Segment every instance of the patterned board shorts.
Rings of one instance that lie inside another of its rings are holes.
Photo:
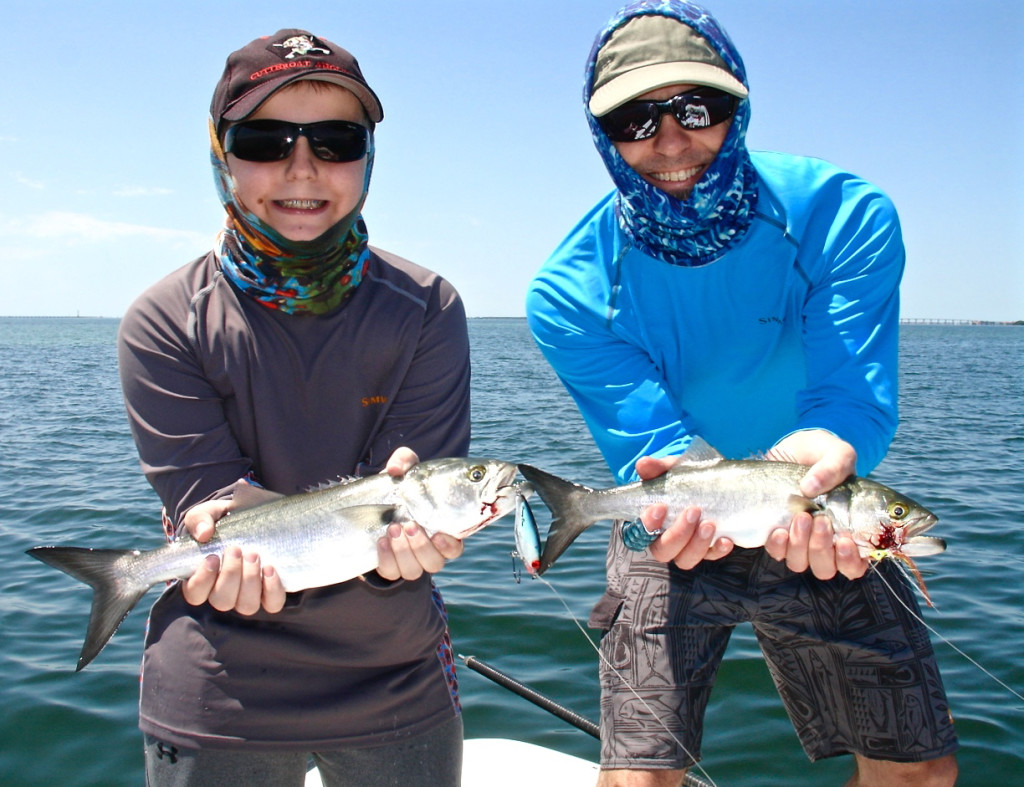
[[[684,571],[623,548],[616,526],[608,556],[608,590],[591,614],[590,625],[603,630],[601,676],[602,768],[684,768],[699,760],[704,714],[716,674],[733,628],[740,622],[751,622],[773,679],[805,751],[811,761],[853,752],[875,759],[909,762],[925,761],[952,753],[959,745],[927,630],[905,606],[919,615],[914,593],[892,560],[877,564],[891,591],[873,570],[860,580],[816,580],[810,572],[795,574],[760,549],[736,549],[725,558]]]

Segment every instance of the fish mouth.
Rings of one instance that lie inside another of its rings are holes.
[[[938,518],[934,515],[929,513],[916,518],[904,526],[903,533],[903,539],[904,543],[925,532],[932,528],[938,522]]]
[[[510,483],[501,483],[497,488],[494,499],[490,501],[484,500],[481,504],[480,513],[482,520],[460,532],[457,537],[461,539],[470,536],[486,526],[514,510],[517,496],[529,497],[533,492],[532,486],[527,483]]]
[[[512,484],[514,491],[525,499],[532,497],[535,491],[533,485],[528,481],[523,481]]]
[[[942,553],[946,550],[946,540],[936,537],[924,535],[919,535],[906,540],[900,547],[898,552],[905,558],[912,558],[929,556]]]
[[[494,500],[489,502],[484,501],[481,508],[481,513],[487,517],[485,524],[510,512],[514,509],[518,494],[528,498],[533,492],[532,486],[515,483],[504,483],[497,487]]]
[[[480,530],[491,522],[494,518],[488,518],[458,533],[456,537],[461,540],[467,538]]]

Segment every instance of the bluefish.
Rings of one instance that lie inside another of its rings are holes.
[[[515,483],[516,465],[491,459],[444,458],[419,463],[401,478],[380,474],[336,484],[316,491],[283,496],[243,484],[238,485],[231,513],[219,521],[213,538],[202,545],[187,535],[147,552],[136,549],[95,549],[67,546],[41,546],[28,550],[29,555],[91,586],[94,590],[88,629],[77,666],[80,671],[95,658],[140,599],[156,584],[190,577],[208,554],[221,556],[226,548],[234,546],[259,553],[262,563],[275,567],[287,592],[341,583],[377,568],[377,542],[393,521],[415,521],[431,534],[442,531],[461,540],[513,510],[520,490]]]
[[[665,522],[672,523],[688,505],[701,506],[703,517],[716,525],[715,537],[728,537],[739,547],[762,547],[773,528],[788,527],[793,516],[801,511],[829,516],[835,532],[850,534],[864,556],[909,558],[940,553],[947,547],[942,539],[920,535],[935,525],[939,519],[925,507],[893,489],[854,475],[829,492],[812,499],[802,496],[798,487],[808,468],[797,463],[759,460],[728,460],[702,439],[696,437],[675,466],[663,475],[653,479],[598,490],[568,481],[529,465],[519,464],[519,469],[551,511],[552,519],[542,552],[539,573],[545,572],[583,531],[599,520],[636,519],[651,504],[664,503],[668,508]]]

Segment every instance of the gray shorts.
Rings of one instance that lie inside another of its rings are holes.
[[[423,734],[376,747],[331,750],[307,753],[256,750],[184,749],[166,744],[149,735],[145,735],[146,786],[151,787],[259,787],[302,787],[311,760],[318,766],[324,787],[457,787],[461,781],[463,728],[461,715]]]
[[[590,625],[603,630],[601,674],[602,768],[684,768],[699,760],[704,714],[721,659],[735,624],[751,622],[772,676],[806,754],[812,760],[855,752],[870,758],[906,762],[930,760],[953,752],[959,747],[927,629],[910,614],[872,570],[860,580],[816,580],[810,572],[793,573],[761,549],[736,549],[726,558],[683,571],[622,547],[617,526],[612,535],[608,561],[608,590],[591,614]],[[919,614],[913,591],[891,560],[876,566],[906,605]]]

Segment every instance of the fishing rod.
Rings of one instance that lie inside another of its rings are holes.
[[[458,654],[467,666],[501,686],[524,698],[580,730],[599,740],[600,736],[598,725],[579,714],[561,705],[532,688],[522,683],[511,676],[486,663],[481,661],[474,656],[465,656]]]
[[[496,668],[480,660],[474,656],[465,656],[458,653],[459,658],[470,668],[499,685],[509,690],[584,732],[599,740],[600,738],[599,726],[587,718],[561,705],[538,691]],[[709,783],[690,773],[686,773],[682,787],[711,787]]]

